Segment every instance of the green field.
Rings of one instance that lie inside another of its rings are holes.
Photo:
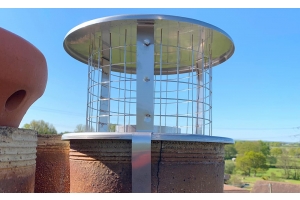
[[[243,184],[248,183],[249,185],[249,187],[245,187],[245,189],[251,190],[255,182],[258,181],[264,180],[263,177],[267,177],[269,181],[276,181],[290,183],[296,184],[300,184],[300,180],[285,179],[281,178],[284,173],[284,171],[283,169],[273,168],[269,168],[266,172],[262,173],[257,173],[256,177],[252,176],[242,176],[239,171],[235,174],[231,175],[237,177]],[[270,179],[271,175],[271,173],[275,174],[275,178],[274,176],[272,177],[276,179]]]
[[[265,142],[261,141],[236,141],[235,145],[227,145],[225,148],[225,158],[229,159],[225,161],[225,172],[231,175],[230,179],[225,183],[239,187],[243,187],[246,189],[251,190],[256,181],[260,181],[264,180],[269,181],[283,182],[295,184],[300,184],[300,144],[298,143]],[[230,159],[232,158],[237,158],[235,162]]]

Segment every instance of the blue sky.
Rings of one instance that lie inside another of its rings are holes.
[[[103,9],[99,8],[95,9],[15,9],[1,8],[0,13],[0,26],[24,38],[37,47],[46,57],[48,68],[48,82],[44,95],[32,105],[22,120],[20,127],[34,119],[38,120],[42,119],[54,125],[58,132],[73,131],[77,124],[85,124],[87,81],[87,66],[69,56],[63,48],[63,40],[69,30],[85,21],[108,16],[124,14],[161,14],[181,16],[195,19],[209,23],[220,28],[230,35],[235,45],[235,53],[229,60],[213,68],[213,135],[238,139],[300,142],[300,68],[299,64],[300,50],[300,9],[250,9],[246,8],[228,9],[208,9],[204,8],[190,9]]]

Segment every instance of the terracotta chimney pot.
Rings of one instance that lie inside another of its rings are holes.
[[[47,66],[45,57],[37,48],[27,41],[19,36],[0,27],[0,102],[0,126],[18,127],[23,117],[29,108],[37,99],[41,97],[45,90],[47,79]]]

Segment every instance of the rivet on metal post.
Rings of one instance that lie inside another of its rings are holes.
[[[144,44],[147,46],[151,45],[150,44],[150,40],[148,39],[144,39]]]
[[[151,115],[150,114],[146,114],[144,120],[146,122],[151,122]]]
[[[144,77],[143,81],[144,79],[144,82],[149,82],[151,80],[147,77],[148,76]]]

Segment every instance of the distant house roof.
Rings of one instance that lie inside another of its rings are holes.
[[[241,188],[240,188],[233,186],[224,184],[224,187],[223,192],[226,193],[248,193],[251,191]]]
[[[267,181],[256,181],[251,191],[251,193],[300,193],[300,184],[293,184],[281,182]]]

